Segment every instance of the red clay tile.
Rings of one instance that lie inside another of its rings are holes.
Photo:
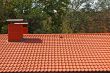
[[[50,72],[54,72],[71,71],[110,71],[110,34],[108,33],[104,33],[96,34],[90,33],[92,34],[28,34],[24,35],[24,39],[22,41],[18,42],[8,42],[8,38],[6,34],[3,35],[2,33],[0,36],[0,72],[46,72],[46,71]]]

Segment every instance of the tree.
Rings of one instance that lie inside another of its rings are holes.
[[[4,18],[3,13],[3,0],[0,0],[0,33],[1,33],[3,25],[2,22],[3,24],[3,16]]]
[[[103,26],[106,25],[106,27],[109,27],[109,23],[105,24],[103,21],[102,23],[100,19],[102,19],[106,18],[108,16],[109,18],[110,4],[110,0],[0,0],[0,33],[2,33],[6,32],[6,27],[7,29],[6,23],[3,21],[6,21],[6,19],[13,18],[22,18],[29,22],[29,33],[71,33],[76,32],[74,33],[81,32],[89,32],[90,29],[91,31],[91,32],[95,32],[93,31],[94,30],[97,30],[96,26],[100,27],[101,28],[106,28]],[[100,21],[100,22],[105,25],[99,25],[100,23],[98,25],[97,21],[94,21],[95,17]],[[98,31],[95,31],[98,32],[106,29],[98,29]],[[103,16],[107,13],[106,17]],[[93,29],[92,31],[91,28]]]
[[[41,3],[39,4],[43,7],[43,11],[47,13],[51,18],[52,24],[52,28],[51,28],[53,33],[61,33],[62,32],[62,28],[60,27],[62,27],[63,17],[66,13],[68,8],[69,2],[71,1],[67,0],[36,0],[39,2],[37,3]]]

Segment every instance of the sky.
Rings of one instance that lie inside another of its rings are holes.
[[[91,0],[91,4],[90,2],[91,6],[91,8],[93,8],[94,10],[95,4],[99,1],[97,0]],[[87,3],[83,3],[80,7],[80,9],[84,8],[84,7],[86,4]],[[92,4],[92,2],[93,2],[93,3]]]

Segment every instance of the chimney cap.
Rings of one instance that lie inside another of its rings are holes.
[[[13,23],[16,24],[23,24],[27,25],[29,23]]]
[[[25,20],[23,19],[9,19],[5,21],[12,22],[20,22]]]

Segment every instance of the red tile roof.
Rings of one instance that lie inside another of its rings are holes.
[[[24,38],[21,42],[8,42],[7,35],[0,35],[0,72],[56,72],[75,71],[110,71],[110,35],[109,33],[107,34],[30,34],[24,35],[25,40]]]

